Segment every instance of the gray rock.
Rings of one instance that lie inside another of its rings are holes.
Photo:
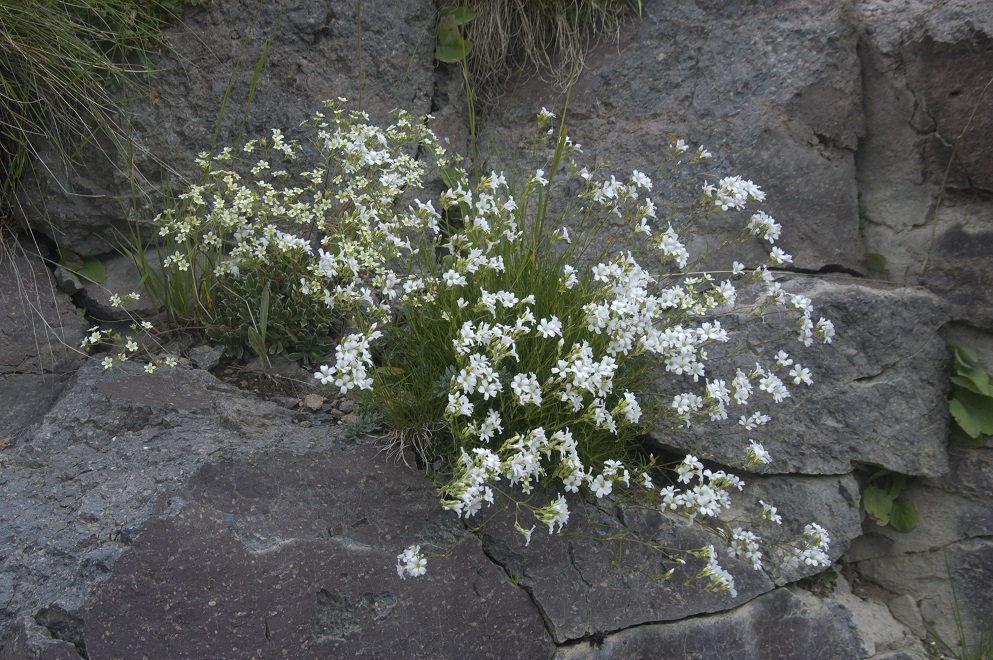
[[[915,600],[910,596],[905,594],[897,597],[889,601],[888,605],[891,613],[895,619],[912,631],[914,634],[923,639],[927,634],[923,622],[920,611]]]
[[[542,526],[535,529],[529,546],[525,547],[523,537],[513,529],[514,511],[495,513],[480,533],[485,552],[526,590],[542,612],[555,641],[559,644],[647,623],[676,620],[703,613],[710,613],[732,608],[774,588],[766,574],[728,556],[719,540],[680,519],[672,519],[650,511],[627,510],[619,520],[617,511],[602,510],[578,497],[569,498],[570,523],[562,534],[550,535]],[[682,551],[703,548],[711,544],[717,546],[721,565],[733,574],[738,594],[736,599],[726,592],[717,593],[702,591],[707,581],[686,584],[706,563],[684,555]],[[535,522],[523,511],[519,522],[527,529]],[[670,569],[676,569],[670,580],[659,580]],[[685,556],[686,566],[675,561]]]
[[[340,430],[312,422],[309,428],[294,424],[294,413],[225,387],[204,370],[160,370],[150,377],[130,362],[106,371],[94,362],[84,367],[39,429],[4,455],[0,476],[7,495],[0,543],[1,575],[10,578],[0,639],[11,649],[36,648],[47,630],[75,640],[72,625],[83,625],[89,657],[133,656],[139,650],[155,657],[221,656],[226,643],[247,649],[278,646],[294,657],[326,657],[327,649],[402,648],[404,656],[446,656],[477,643],[480,653],[507,654],[520,647],[534,657],[550,654],[550,640],[526,594],[509,582],[451,516],[442,516],[431,483],[410,470],[383,460],[375,446],[342,444]],[[432,559],[428,578],[401,582],[394,569],[396,554],[413,542],[447,556]],[[21,612],[49,626],[29,633],[24,644],[8,625]],[[217,636],[177,635],[174,628],[199,617]]]
[[[516,588],[484,555],[454,516],[440,513],[432,484],[412,471],[380,459],[376,447],[353,445],[300,455],[269,451],[244,459],[207,465],[193,476],[185,490],[187,501],[178,515],[155,515],[129,553],[117,562],[112,577],[100,585],[86,616],[87,651],[94,657],[246,657],[271,654],[304,659],[361,655],[375,657],[548,657],[552,646],[538,613],[523,590]],[[430,560],[427,576],[401,581],[395,570],[397,552],[418,541],[424,551],[444,554]],[[212,635],[189,635],[184,629],[212,629]]]
[[[232,144],[240,134],[246,139],[267,135],[272,128],[281,128],[292,138],[292,129],[321,108],[324,100],[345,96],[370,113],[375,121],[387,120],[391,109],[401,107],[419,115],[430,113],[432,91],[434,3],[428,0],[377,3],[374,14],[358,15],[359,5],[329,5],[318,0],[293,0],[284,7],[267,3],[258,8],[254,2],[214,3],[185,12],[182,23],[168,32],[167,46],[154,62],[156,75],[133,94],[126,111],[133,171],[124,151],[106,143],[92,146],[82,154],[87,167],[67,171],[54,155],[45,152],[38,179],[25,181],[20,195],[28,221],[39,231],[85,256],[107,253],[138,226],[147,239],[154,233],[149,223],[185,185],[196,177],[194,159],[199,152]],[[255,65],[272,30],[276,31],[250,107],[247,102]],[[228,90],[224,115],[218,120]]]
[[[815,270],[830,265],[862,269],[854,154],[863,125],[854,15],[847,4],[821,0],[801,6],[783,2],[708,5],[645,3],[642,18],[623,26],[619,45],[603,44],[586,57],[586,68],[573,89],[569,106],[570,136],[621,178],[638,168],[658,181],[653,191],[664,206],[697,198],[704,178],[712,182],[733,172],[755,181],[769,194],[765,209],[787,228],[781,240],[784,249],[795,256],[798,266]],[[555,111],[562,101],[549,96],[547,85],[535,80],[513,91],[486,116],[480,140],[484,152],[505,163],[530,153],[531,140],[527,131],[542,105]],[[678,176],[663,179],[670,133],[710,149],[717,157],[690,178]],[[713,246],[729,235],[728,223],[714,220],[694,229]],[[738,258],[746,263],[765,262],[762,252],[751,248],[738,250]]]
[[[762,470],[814,474],[845,474],[859,464],[877,465],[910,475],[941,476],[947,471],[946,441],[948,425],[948,353],[937,331],[948,320],[943,303],[923,290],[865,286],[852,279],[841,282],[809,279],[788,281],[783,287],[813,299],[816,313],[832,320],[838,332],[831,345],[817,345],[806,350],[793,341],[783,342],[794,359],[810,369],[816,382],[811,387],[790,384],[793,397],[768,409],[774,421],[751,433],[733,423],[700,422],[689,429],[659,430],[652,437],[661,445],[700,453],[726,465],[742,460],[749,438],[756,438],[772,453],[773,461]],[[792,322],[767,317],[763,324],[746,317],[735,347],[745,347],[744,352],[733,358],[732,363],[749,370],[755,362],[755,353],[748,347],[793,334]],[[727,316],[721,320],[731,333],[740,332],[735,319]],[[720,347],[709,352],[715,365],[722,354]],[[728,415],[735,420],[738,416],[733,406]],[[664,382],[678,388],[670,375]]]
[[[861,658],[859,638],[850,621],[834,612],[819,599],[804,591],[781,588],[759,597],[729,613],[691,618],[676,622],[639,626],[606,636],[602,641],[584,642],[559,649],[555,660],[626,658],[680,659],[687,658],[788,658],[811,657],[834,658]]]
[[[930,3],[914,2],[890,3],[867,0],[856,4],[860,19],[864,27],[860,48],[866,105],[867,132],[856,159],[866,251],[882,254],[887,260],[887,275],[899,283],[924,284],[952,303],[955,316],[988,326],[993,320],[989,288],[991,227],[989,219],[993,210],[988,193],[993,187],[993,175],[987,155],[993,145],[989,123],[993,112],[993,96],[983,92],[993,63],[993,12],[988,3],[960,0],[937,7]]]
[[[852,475],[834,476],[764,475],[744,475],[745,491],[733,500],[734,506],[721,517],[730,524],[734,520],[758,520],[762,509],[760,501],[776,506],[782,521],[781,525],[770,524],[757,527],[754,531],[773,545],[795,538],[808,523],[817,523],[828,531],[831,541],[828,554],[834,562],[842,558],[852,542],[862,534],[860,493],[858,484]],[[784,575],[776,574],[773,579],[779,586],[810,575],[808,568]]]
[[[0,400],[4,404],[0,410],[0,445],[12,443],[21,430],[40,419],[55,402],[69,377],[84,359],[79,347],[88,325],[65,296],[57,291],[48,270],[36,255],[35,246],[26,240],[5,245],[6,254],[0,256],[0,299],[3,303],[0,313]]]
[[[204,345],[192,348],[188,352],[188,356],[196,368],[202,369],[208,371],[216,367],[224,353],[224,346],[212,346]]]
[[[0,648],[0,660],[81,660],[82,656],[78,652],[78,648],[68,641],[53,638],[48,630],[26,617],[20,617],[13,628],[12,634],[5,644]]]
[[[77,300],[90,316],[102,322],[119,322],[132,323],[136,321],[154,318],[158,310],[157,306],[145,287],[141,284],[141,278],[130,259],[120,254],[104,254],[99,257],[105,269],[106,277],[103,282],[94,282],[84,279],[80,280],[80,287]],[[122,298],[122,305],[114,306],[111,302],[111,296],[116,294]],[[140,297],[136,301],[126,297],[132,293],[137,293]]]
[[[993,581],[993,544],[988,537],[970,539],[925,552],[901,553],[896,549],[884,556],[854,562],[857,572],[865,579],[895,593],[910,595],[919,605],[924,625],[952,646],[957,645],[959,638],[955,616],[956,606],[961,613],[970,639],[975,639],[976,631],[969,620],[970,614],[980,620],[990,612],[989,586]],[[955,596],[951,593],[954,582]]]

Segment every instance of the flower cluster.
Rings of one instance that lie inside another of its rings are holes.
[[[687,218],[741,212],[766,196],[757,184],[733,175],[703,187],[693,212],[668,207],[651,177],[638,169],[625,176],[605,175],[565,160],[583,152],[563,133],[557,137],[551,162],[514,184],[495,171],[471,185],[467,173],[452,165],[426,123],[400,112],[389,128],[372,127],[363,113],[344,111],[340,100],[306,123],[314,132],[317,158],[308,160],[301,147],[275,130],[270,140],[249,142],[241,151],[252,156],[252,182],[242,182],[231,150],[200,158],[211,184],[190,189],[185,198],[191,213],[161,216],[163,236],[218,248],[205,260],[178,251],[168,265],[175,269],[212,267],[216,276],[236,275],[277,253],[297,253],[308,264],[298,290],[313,301],[350,314],[351,331],[335,350],[335,362],[319,366],[317,381],[368,397],[398,429],[398,438],[444,429],[444,439],[419,444],[426,465],[443,465],[438,476],[442,505],[468,519],[506,495],[534,516],[534,526],[515,524],[527,544],[538,524],[560,533],[570,518],[567,494],[583,490],[601,499],[621,489],[635,489],[667,514],[715,522],[744,482],[689,455],[671,471],[672,484],[656,486],[649,468],[654,461],[639,455],[636,439],[659,422],[692,425],[698,418],[735,419],[750,432],[769,422],[768,407],[791,397],[790,386],[813,384],[812,374],[784,350],[745,369],[710,363],[709,349],[733,339],[715,315],[738,307],[738,285],[758,282],[764,293],[756,309],[795,316],[796,337],[803,346],[834,338],[831,321],[815,317],[810,299],[783,290],[772,269],[793,259],[776,245],[783,227],[760,209],[741,224],[741,237],[755,236],[770,243],[768,263],[749,268],[735,262],[724,279],[709,273],[684,273],[692,255],[681,235]],[[547,205],[559,177],[574,177],[576,216],[596,230],[610,223],[625,229],[622,241],[597,241],[580,227],[551,222]],[[728,535],[729,555],[759,566],[765,557],[759,536],[737,527]],[[828,533],[809,527],[791,557],[808,565],[825,557]],[[721,568],[713,546],[705,551],[707,588],[734,591],[733,577]],[[677,167],[705,161],[711,153],[678,140],[667,150]],[[437,200],[417,198],[432,162],[449,188]],[[398,556],[399,576],[424,574],[424,559],[417,545]],[[754,439],[745,453],[749,464],[769,463],[772,456]],[[660,373],[682,390],[663,401],[653,382]],[[542,109],[535,145],[555,132],[547,127],[555,115]],[[314,169],[295,172],[298,161],[322,163]],[[548,499],[532,504],[539,491]],[[774,521],[774,506],[763,510]]]
[[[134,357],[142,348],[134,335],[125,336],[112,329],[101,329],[98,325],[90,328],[80,344],[80,348],[85,351],[89,351],[98,346],[112,346],[119,349],[115,356],[107,355],[100,360],[103,368],[107,370]],[[172,355],[150,360],[145,364],[144,371],[149,374],[154,373],[160,366],[175,367],[179,363]],[[110,296],[110,302],[113,307],[120,308],[128,301],[136,301],[140,299],[140,294],[133,292],[123,296],[115,293]],[[153,330],[153,325],[148,321],[131,323],[130,329],[134,332],[143,331],[147,333]]]
[[[423,575],[426,571],[426,558],[421,552],[420,545],[412,545],[405,549],[402,553],[397,556],[397,573],[402,580],[407,574],[414,578]]]

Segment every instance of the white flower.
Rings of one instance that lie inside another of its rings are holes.
[[[322,385],[326,385],[334,381],[334,375],[332,369],[326,365],[321,365],[318,372],[314,373],[315,379],[319,379]]]
[[[782,249],[777,246],[772,248],[770,252],[770,259],[773,264],[778,265],[792,263],[793,259],[791,255],[785,253]]]
[[[114,359],[108,356],[104,358],[101,362],[102,365],[105,370],[113,368],[114,363]]]
[[[646,175],[638,170],[634,170],[632,174],[631,181],[633,185],[649,190],[652,190],[652,180]]]
[[[770,453],[760,444],[750,439],[750,446],[747,452],[747,456],[751,462],[756,463],[767,464],[771,462],[772,458]]]
[[[465,276],[453,270],[449,270],[443,274],[442,278],[447,286],[465,286],[467,283]]]
[[[549,534],[553,533],[556,525],[558,526],[558,531],[561,532],[562,527],[568,522],[569,516],[568,506],[564,496],[559,495],[558,499],[550,503],[545,507],[535,512],[535,514],[541,522],[548,525],[549,529]]]
[[[808,368],[802,367],[801,365],[797,364],[794,368],[790,370],[789,375],[793,378],[793,382],[796,384],[804,383],[809,386],[813,383],[811,373]]]
[[[605,479],[602,474],[596,477],[590,485],[590,489],[593,491],[597,498],[601,498],[611,493],[612,489],[612,481]]]
[[[420,551],[420,545],[412,545],[405,549],[402,553],[397,556],[397,573],[401,579],[405,579],[405,574],[413,577],[417,577],[426,573],[426,559]]]
[[[544,338],[547,338],[555,336],[562,336],[562,324],[556,316],[552,316],[550,319],[542,318],[536,328],[537,332]]]
[[[777,508],[760,500],[760,503],[763,509],[760,515],[760,519],[766,522],[773,522],[780,525],[782,522],[781,516],[777,512]]]

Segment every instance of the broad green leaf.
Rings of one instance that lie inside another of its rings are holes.
[[[439,13],[440,19],[450,18],[453,19],[456,25],[465,25],[474,19],[476,15],[475,11],[467,7],[462,7],[455,6],[443,8]]]
[[[438,42],[439,46],[454,46],[463,41],[462,35],[458,28],[458,25],[453,18],[449,16],[441,19],[438,24]]]
[[[436,49],[435,56],[437,60],[446,63],[457,63],[466,59],[472,48],[472,42],[467,40],[462,40],[458,43],[453,45],[445,45],[439,44]]]
[[[77,274],[96,283],[104,283],[106,279],[106,273],[104,265],[99,259],[93,258],[87,258],[81,268],[74,270]]]
[[[904,500],[894,501],[890,517],[890,525],[899,532],[908,533],[914,529],[918,523],[918,513],[913,503]]]
[[[883,272],[886,270],[887,262],[886,258],[882,254],[876,253],[865,253],[864,258],[870,269],[877,272]]]
[[[891,498],[895,498],[901,494],[906,488],[906,476],[899,473],[892,473],[889,480],[889,486],[887,490]]]
[[[959,388],[955,393],[954,400],[959,401],[975,424],[980,434],[987,435],[993,435],[993,398]]]
[[[465,180],[465,173],[458,169],[454,168],[442,168],[440,172],[443,181],[447,187],[454,190],[458,188]]]
[[[954,398],[949,401],[949,410],[951,415],[962,431],[970,437],[974,439],[979,437],[980,433],[980,428],[979,423],[973,420],[966,407],[958,398]]]
[[[98,284],[106,282],[106,272],[103,264],[98,258],[84,258],[74,252],[67,250],[60,251],[60,265],[72,271],[85,279]]]
[[[439,61],[447,63],[457,63],[465,60],[472,48],[472,43],[464,39],[453,16],[445,16],[438,22],[438,43],[435,56]]]
[[[884,526],[889,523],[891,513],[893,506],[893,499],[885,489],[870,485],[865,490],[863,494],[863,505],[868,515],[880,526]]]
[[[892,471],[885,468],[881,468],[869,476],[868,481],[870,483],[882,477],[884,477],[892,473]]]

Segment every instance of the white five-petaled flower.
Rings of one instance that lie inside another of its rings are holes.
[[[406,574],[412,577],[417,577],[426,573],[426,559],[420,550],[420,545],[412,545],[407,548],[397,556],[397,572],[400,578],[404,579]]]

